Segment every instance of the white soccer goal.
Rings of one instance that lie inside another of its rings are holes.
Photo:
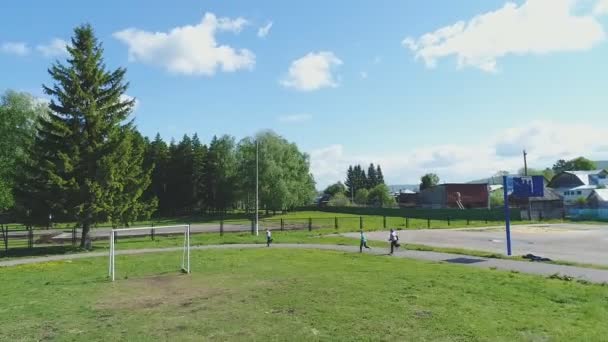
[[[153,227],[142,227],[126,228],[112,229],[110,233],[109,269],[109,276],[113,282],[115,279],[115,268],[116,240],[121,238],[145,236],[148,235],[153,235],[158,231],[165,231],[164,234],[174,234],[179,233],[183,230],[184,237],[181,270],[186,273],[190,273],[190,224],[186,225],[163,226]]]

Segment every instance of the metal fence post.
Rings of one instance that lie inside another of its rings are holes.
[[[450,226],[451,224],[450,218],[448,215],[447,220],[447,225]]]
[[[386,229],[387,227],[387,220],[386,216],[383,216],[383,228]]]
[[[406,224],[406,228],[409,228],[410,227],[409,218],[407,217],[405,218]]]
[[[254,235],[255,233],[255,222],[252,218],[251,223],[251,234]]]
[[[283,231],[284,229],[284,220],[282,217],[280,220],[280,230]]]
[[[363,218],[364,217],[360,216],[360,229],[363,229]]]
[[[32,226],[29,227],[28,238],[28,246],[31,250],[33,247],[33,243],[34,245],[33,238],[33,230]]]
[[[153,240],[154,242],[155,238],[155,234],[154,223],[152,223],[151,226],[152,227],[151,230],[151,240]]]
[[[467,218],[467,225],[470,225],[470,218]]]
[[[427,218],[427,228],[430,228],[431,226],[431,219],[429,218]]]
[[[3,224],[1,227],[2,228],[3,240],[5,248],[5,253],[8,253],[8,224],[6,227],[6,232]]]
[[[311,231],[312,229],[312,218],[309,217],[308,222],[308,230]]]
[[[72,229],[72,246],[75,246],[76,244],[76,229],[75,225]]]
[[[336,230],[339,228],[338,223],[338,219],[339,218],[335,217],[334,224]]]

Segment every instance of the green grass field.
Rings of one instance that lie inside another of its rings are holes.
[[[180,261],[180,253],[117,256],[117,283],[107,282],[107,258],[97,258],[29,265],[1,269],[2,278],[0,314],[3,318],[0,340],[13,341],[149,340],[192,341],[208,340],[227,341],[259,340],[330,341],[374,340],[449,341],[603,341],[608,335],[608,287],[582,284],[506,272],[480,270],[458,265],[439,264],[375,256],[323,251],[263,249],[259,250],[213,250],[192,252],[192,275],[180,275],[175,271]]]

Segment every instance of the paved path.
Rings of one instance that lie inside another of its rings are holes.
[[[557,260],[602,265],[608,266],[608,225],[586,225],[569,223],[567,224],[548,224],[520,225],[512,226],[511,232],[513,255],[524,255],[529,253]],[[449,247],[484,251],[502,254],[506,254],[505,227],[486,227],[482,228],[436,229],[406,230],[399,231],[400,238],[404,243],[418,244],[439,247]],[[376,231],[366,233],[369,240],[386,241],[389,232]],[[355,232],[342,234],[349,237],[359,238],[359,234]]]
[[[608,283],[608,270],[602,270],[570,266],[500,259],[482,258],[455,254],[405,250],[398,250],[393,257],[439,262],[455,263],[477,268],[506,270],[545,276],[556,274],[568,276],[596,283]],[[7,267],[19,265],[45,262],[107,256],[108,252],[85,253],[29,258],[0,261],[0,267]],[[275,244],[270,248],[305,249],[313,249],[339,251],[351,253],[358,253],[358,246],[348,246],[313,244]],[[229,244],[225,245],[193,246],[192,250],[266,248],[264,244]],[[144,249],[137,249],[117,251],[116,255],[132,255],[150,253],[158,253],[176,251],[181,251],[182,247],[172,248]],[[386,255],[386,249],[374,248],[364,252],[375,255]]]

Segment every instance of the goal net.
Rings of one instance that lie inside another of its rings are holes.
[[[116,272],[115,269],[115,261],[117,238],[139,237],[149,235],[164,235],[183,234],[183,245],[181,263],[181,272],[190,273],[190,225],[175,225],[173,226],[143,227],[125,228],[112,229],[110,233],[109,269],[108,274],[111,280],[114,281]]]

